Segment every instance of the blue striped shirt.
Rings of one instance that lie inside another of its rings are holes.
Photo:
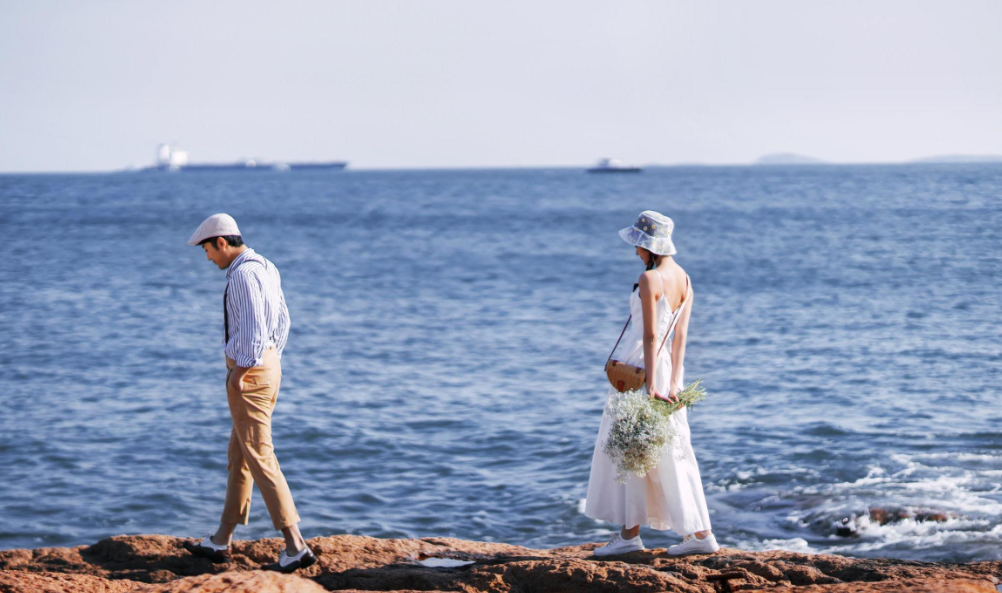
[[[290,325],[290,319],[281,285],[281,277],[275,265],[252,249],[247,249],[236,258],[227,269],[226,305],[229,327],[229,336],[224,350],[225,355],[241,367],[262,366],[264,351],[274,346],[280,358],[287,341]]]

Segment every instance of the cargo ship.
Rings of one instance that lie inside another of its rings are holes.
[[[611,158],[603,158],[594,166],[585,170],[589,173],[637,173],[643,171],[642,167],[629,165],[623,163],[617,159]]]
[[[189,161],[187,151],[174,148],[166,144],[162,144],[158,147],[156,164],[146,169],[151,170],[177,172],[243,171],[279,171],[302,170],[344,170],[349,163],[345,161],[310,162],[276,162],[272,163],[262,162],[255,159],[240,160],[229,163],[193,163]]]

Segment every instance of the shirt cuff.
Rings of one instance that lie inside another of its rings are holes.
[[[256,359],[251,356],[239,354],[235,360],[238,366],[246,368],[254,367],[263,365],[263,358],[259,359]]]

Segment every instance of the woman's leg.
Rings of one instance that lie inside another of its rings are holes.
[[[620,534],[623,539],[633,539],[639,535],[640,527],[641,526],[637,525],[628,529],[624,525]]]

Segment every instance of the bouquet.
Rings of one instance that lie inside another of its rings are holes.
[[[647,393],[645,388],[613,394],[607,404],[606,411],[612,422],[604,450],[617,467],[617,482],[626,483],[629,471],[643,477],[657,466],[665,449],[671,446],[677,436],[669,417],[684,406],[688,407],[706,398],[706,393],[699,379],[687,386],[677,394],[678,402],[674,403],[652,398]]]

